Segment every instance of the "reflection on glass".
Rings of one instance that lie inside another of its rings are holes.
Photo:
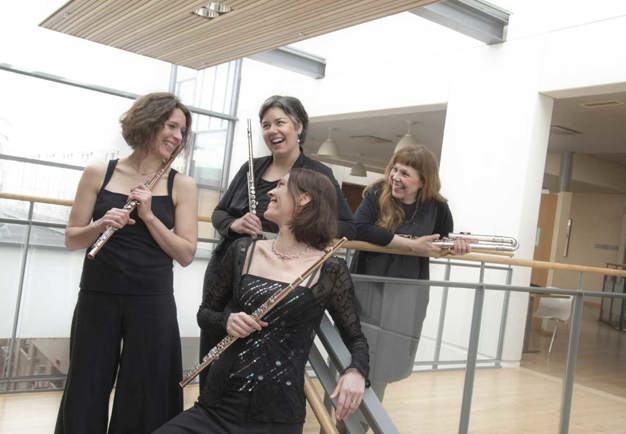
[[[235,80],[235,61],[198,71],[186,67],[178,66],[177,71],[177,82],[176,93],[183,103],[204,109],[227,114],[231,113],[233,89]]]
[[[21,265],[23,252],[23,243],[25,239],[26,231],[26,227],[22,225],[0,223],[0,262],[2,265],[2,271],[0,274],[0,377],[4,377],[8,361],[10,340],[12,333],[14,316],[20,278]],[[0,385],[0,391],[4,389]]]
[[[119,153],[128,154],[128,148],[120,134],[119,117],[132,105],[132,100],[4,71],[0,71],[0,93],[4,101],[0,109],[1,129],[0,134],[7,137],[1,153],[43,160],[83,166],[92,161],[103,161]],[[41,95],[34,104],[25,104],[24,95]]]
[[[219,193],[218,191],[200,188],[198,194],[198,214],[200,219],[210,219],[214,209],[219,201]],[[199,223],[198,230],[198,236],[201,238],[212,238],[216,236],[213,226],[210,222],[203,221]]]
[[[195,135],[195,142],[191,164],[190,173],[195,179],[198,184],[218,188],[221,182],[229,122],[215,118],[204,116],[197,116],[196,126],[194,127]]]

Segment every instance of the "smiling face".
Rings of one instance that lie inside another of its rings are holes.
[[[412,167],[399,163],[395,163],[392,167],[389,174],[389,181],[391,185],[391,193],[394,198],[406,204],[411,204],[416,201],[418,190],[422,188],[423,184],[417,171]]]
[[[270,199],[267,210],[265,211],[264,216],[266,219],[280,226],[281,225],[289,224],[293,219],[295,208],[294,198],[289,191],[288,187],[289,173],[279,180],[277,186],[268,192],[268,195]]]
[[[295,152],[299,152],[298,137],[302,130],[302,125],[294,122],[295,121],[281,109],[277,107],[272,107],[266,111],[261,120],[261,125],[263,133],[263,137],[266,145],[274,156],[278,155],[285,156]]]
[[[173,151],[179,146],[180,146],[186,131],[186,117],[182,110],[176,108],[165,122],[162,128],[157,133],[154,139],[151,149],[160,158],[165,159],[169,158]]]

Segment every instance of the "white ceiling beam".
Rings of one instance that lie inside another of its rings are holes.
[[[444,0],[423,6],[410,11],[414,14],[486,43],[490,44],[503,43],[506,39],[506,34],[510,13],[500,8],[479,0]]]

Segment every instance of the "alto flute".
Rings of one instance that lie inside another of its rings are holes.
[[[306,270],[303,274],[298,277],[286,287],[278,291],[271,296],[256,309],[252,312],[251,316],[256,320],[260,320],[297,287],[309,276],[319,268],[326,260],[330,258],[340,246],[348,240],[345,236],[337,241],[334,245],[326,250],[325,254]],[[203,357],[202,362],[196,365],[192,371],[185,375],[179,384],[182,389],[187,385],[197,376],[213,362],[219,358],[225,350],[235,342],[237,338],[230,335],[227,335]]]
[[[251,120],[247,118],[247,134],[248,140],[249,166],[247,174],[247,177],[249,212],[256,215],[256,208],[257,204],[254,180],[253,153],[252,137],[251,126]]]
[[[518,250],[519,244],[517,239],[511,237],[492,235],[476,235],[469,233],[451,233],[446,237],[433,241],[432,244],[441,248],[446,253],[450,253],[454,245],[455,239],[468,239],[471,250],[481,252],[513,252]],[[396,234],[403,237],[414,239],[419,237],[414,235]]]
[[[171,154],[169,158],[164,161],[160,169],[150,178],[143,184],[151,190],[164,173],[167,171],[175,159],[183,149],[183,145],[181,143]],[[109,225],[93,245],[87,256],[90,259],[94,259],[97,254],[108,240],[110,239],[117,230],[118,229],[110,225]],[[128,200],[123,208],[129,214],[139,205],[139,201],[135,200]]]

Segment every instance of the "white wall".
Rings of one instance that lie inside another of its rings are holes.
[[[453,210],[457,229],[517,235],[523,246],[518,256],[529,259],[532,255],[551,106],[550,96],[567,96],[626,88],[626,53],[621,44],[626,38],[626,3],[598,0],[591,7],[588,2],[500,0],[496,2],[512,11],[508,43],[489,47],[410,14],[402,14],[299,43],[297,47],[328,59],[327,76],[318,81],[247,59],[244,61],[237,125],[230,176],[247,160],[245,118],[257,119],[257,110],[264,99],[273,94],[291,94],[301,98],[311,116],[317,116],[435,104],[448,104],[441,169],[445,193]],[[169,65],[33,27],[33,16],[48,8],[38,8],[44,1],[3,3],[0,15],[0,39],[20,44],[3,43],[1,61],[139,93],[162,87],[163,79],[169,75]],[[199,297],[198,277],[202,263],[177,274],[177,298],[185,310],[179,317],[184,335],[198,332],[191,323]],[[471,292],[464,295],[451,295],[446,338],[453,344],[466,344]],[[517,294],[512,297],[505,358],[518,361],[525,315],[525,296]],[[481,346],[494,341],[499,316],[496,298],[485,306]],[[52,299],[50,288],[40,287],[40,302],[47,301],[63,310],[71,310],[71,300]],[[255,156],[266,154],[257,123],[253,121]],[[516,269],[515,283],[528,284],[530,272]],[[458,279],[476,279],[472,273],[459,273]],[[67,123],[68,133],[79,119],[72,117]],[[72,283],[61,281],[60,286],[71,289]],[[26,102],[36,102],[29,94],[24,96]],[[337,177],[343,179],[342,171],[335,168]],[[47,275],[58,276],[51,267]]]
[[[549,2],[529,2],[517,0],[498,0],[497,4],[513,12],[508,30],[508,43],[487,46],[409,14],[401,14],[299,43],[295,46],[327,59],[326,77],[321,80],[294,77],[292,73],[248,62],[242,80],[242,107],[258,107],[262,100],[259,94],[279,93],[300,96],[311,116],[334,115],[355,112],[434,104],[448,104],[441,159],[442,192],[449,198],[457,230],[518,236],[522,247],[517,257],[532,258],[552,107],[552,96],[572,96],[583,93],[599,93],[626,87],[626,52],[622,48],[622,41],[626,40],[626,4],[604,0],[592,4],[556,0]],[[527,303],[526,294],[512,294],[504,357],[514,363],[520,358]],[[446,338],[453,344],[466,344],[472,294],[452,295]],[[480,342],[494,342],[498,327],[492,327],[499,319],[498,300],[487,301]],[[529,285],[530,271],[516,268],[513,283]],[[460,280],[476,278],[471,273],[459,273]]]
[[[623,165],[618,163],[599,159],[591,155],[575,153],[573,156],[571,180],[588,184],[601,188],[617,191],[622,191],[626,190],[626,172]],[[561,153],[549,152],[546,159],[545,174],[557,178],[557,187],[560,174]]]

